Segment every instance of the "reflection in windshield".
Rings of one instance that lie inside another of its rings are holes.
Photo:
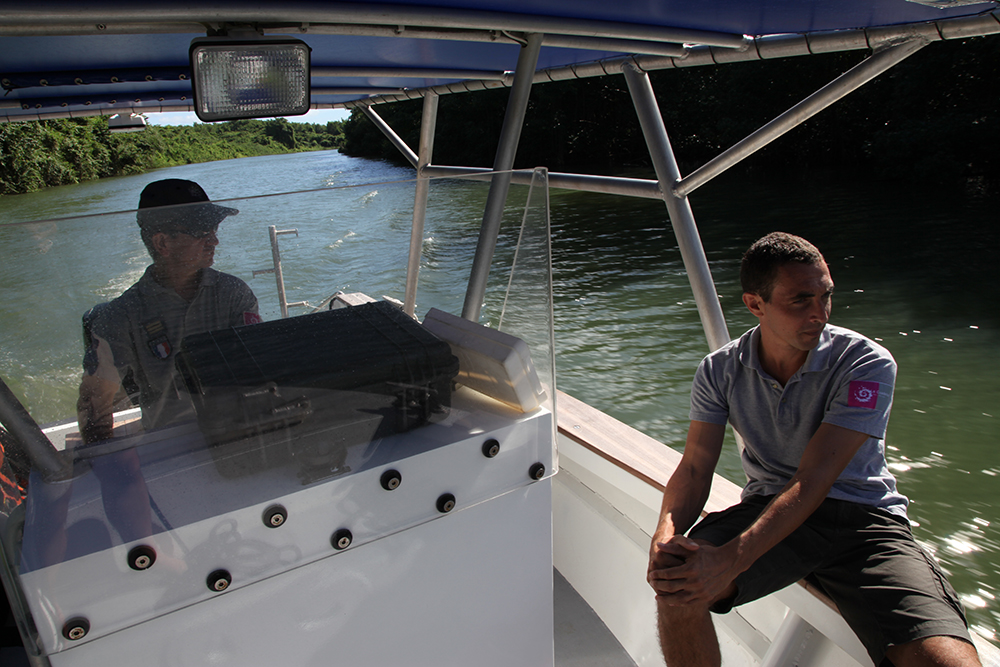
[[[190,396],[178,386],[174,360],[181,341],[186,335],[259,321],[256,296],[241,279],[212,269],[219,223],[239,210],[213,204],[197,182],[170,178],[146,185],[139,198],[138,232],[153,261],[138,282],[110,302],[96,305],[83,315],[84,369],[77,406],[80,439],[66,437],[66,453],[88,465],[99,483],[106,524],[95,517],[74,524],[75,536],[66,530],[72,483],[52,484],[46,493],[31,494],[26,523],[29,528],[22,546],[22,567],[28,571],[111,546],[108,525],[114,528],[123,543],[149,537],[154,531],[149,494],[135,447],[106,452],[88,449],[115,436],[115,412],[135,404],[141,408],[142,427],[152,431],[193,418]]]
[[[257,300],[249,286],[237,277],[212,269],[219,223],[239,210],[212,204],[199,184],[177,178],[149,183],[140,196],[138,219],[141,237],[153,260],[139,281],[114,300],[94,307],[84,317],[84,338],[87,344],[78,410],[80,429],[85,445],[110,438],[116,397],[126,392],[131,402],[141,407],[143,424],[147,429],[163,427],[193,416],[190,402],[177,383],[174,360],[181,341],[187,335],[259,322]]]
[[[52,221],[51,249],[24,267],[25,289],[2,306],[35,332],[29,341],[5,326],[3,345],[25,364],[0,356],[13,399],[26,405],[24,429],[0,433],[7,456],[0,464],[0,488],[13,504],[1,529],[16,615],[36,625],[38,650],[47,655],[75,645],[73,620],[88,619],[87,643],[221,592],[205,579],[225,569],[227,586],[241,587],[365,545],[526,486],[554,473],[552,446],[551,305],[546,247],[521,240],[526,254],[514,253],[527,217],[547,224],[547,214],[528,215],[523,205],[514,206],[498,248],[496,282],[488,287],[483,311],[494,323],[507,303],[506,324],[540,315],[543,328],[514,330],[512,340],[457,317],[472,251],[467,226],[431,208],[417,297],[419,312],[436,309],[437,330],[424,325],[394,305],[405,283],[409,215],[398,212],[413,204],[412,181],[215,203],[192,181],[153,182],[141,196],[139,212]],[[307,314],[279,319],[271,282],[244,283],[270,259],[266,231],[272,224],[300,229],[287,243],[285,278],[297,298],[337,293]],[[486,192],[473,183],[445,181],[434,188],[477,204]],[[34,224],[1,228],[16,249],[29,242]],[[32,438],[52,464],[17,459]],[[79,272],[78,288],[67,292],[69,270]],[[523,195],[514,199],[544,208],[546,200]],[[514,387],[528,394],[513,403],[505,396]],[[459,243],[459,251],[442,253],[443,241]],[[501,347],[515,364],[493,360]],[[534,364],[524,343],[541,352]],[[51,305],[37,296],[61,293]]]

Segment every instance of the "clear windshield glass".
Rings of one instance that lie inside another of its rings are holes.
[[[140,234],[136,211],[93,214],[108,202],[74,201],[80,216],[30,221],[9,210],[0,231],[3,254],[0,347],[3,521],[4,572],[22,628],[37,653],[50,654],[283,571],[471,506],[554,473],[554,363],[546,174],[542,170],[514,175],[478,325],[459,318],[490,182],[454,178],[431,181],[416,294],[415,319],[403,314],[415,181],[395,181],[157,209]],[[119,195],[138,202],[139,191]]]

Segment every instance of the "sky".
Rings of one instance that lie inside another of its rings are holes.
[[[350,114],[349,110],[337,109],[323,109],[319,110],[312,110],[301,116],[286,117],[289,122],[302,122],[324,124],[330,121],[345,120]],[[154,125],[190,125],[200,122],[197,118],[196,114],[193,112],[145,113],[149,124]]]

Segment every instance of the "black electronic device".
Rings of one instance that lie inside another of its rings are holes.
[[[176,363],[194,403],[200,427],[209,443],[218,471],[226,477],[240,476],[298,460],[306,481],[345,471],[347,448],[417,427],[443,414],[450,405],[452,381],[458,371],[458,361],[447,344],[390,303],[383,301],[189,336],[183,340]]]

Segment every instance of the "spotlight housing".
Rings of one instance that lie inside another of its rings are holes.
[[[192,41],[189,52],[196,114],[202,121],[214,121],[304,114],[310,110],[310,47],[300,40],[289,38],[263,38],[239,36],[198,38]]]

